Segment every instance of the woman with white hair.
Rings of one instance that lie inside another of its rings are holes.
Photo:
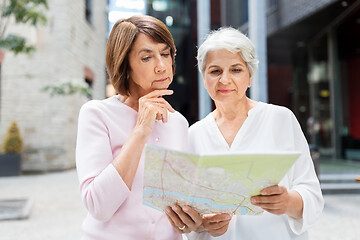
[[[294,151],[301,152],[301,155],[278,185],[273,186],[263,189],[260,194],[251,198],[252,204],[260,207],[265,210],[263,214],[259,216],[238,215],[220,214],[200,216],[189,206],[173,206],[166,209],[168,217],[174,228],[188,234],[188,239],[209,239],[220,236],[218,239],[308,239],[307,230],[314,224],[321,214],[324,204],[319,182],[315,172],[308,145],[300,126],[294,114],[287,108],[253,100],[246,96],[246,90],[250,87],[259,62],[255,56],[255,48],[251,41],[243,34],[235,29],[227,27],[211,33],[198,50],[198,66],[204,81],[204,85],[215,104],[216,109],[203,119],[190,127],[189,132],[189,146],[193,152],[204,154],[246,151],[259,152],[274,151]]]

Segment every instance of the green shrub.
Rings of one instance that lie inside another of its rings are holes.
[[[2,152],[5,153],[21,153],[23,149],[23,144],[22,137],[21,137],[19,129],[16,122],[14,121],[12,121],[3,140],[2,145]]]

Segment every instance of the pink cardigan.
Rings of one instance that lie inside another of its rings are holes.
[[[121,102],[115,96],[104,100],[94,100],[84,104],[80,111],[78,123],[78,130],[76,150],[76,161],[82,199],[85,206],[89,212],[83,224],[83,239],[106,240],[120,239],[124,240],[131,239],[154,239],[158,240],[181,239],[181,236],[174,231],[165,214],[142,204],[144,153],[142,154],[131,192],[111,163],[121,149],[136,123],[137,117],[137,112]],[[156,122],[153,132],[148,138],[147,143],[161,146],[177,150],[184,150],[186,145],[188,122],[179,112],[169,113],[168,123],[163,124],[160,120]]]

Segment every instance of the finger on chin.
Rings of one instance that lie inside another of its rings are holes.
[[[173,90],[165,89],[161,89],[159,90],[155,90],[151,92],[144,96],[147,97],[151,97],[149,98],[157,97],[161,97],[165,95],[171,95],[173,94]]]

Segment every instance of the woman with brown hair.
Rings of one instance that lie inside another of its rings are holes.
[[[106,65],[110,80],[118,94],[105,100],[94,100],[84,104],[80,111],[79,117],[76,153],[76,161],[82,199],[89,213],[83,224],[84,239],[181,239],[181,235],[174,231],[164,213],[153,209],[142,204],[143,177],[144,165],[144,148],[145,144],[157,145],[176,150],[184,150],[186,144],[188,123],[182,115],[174,110],[171,106],[162,96],[170,95],[174,92],[168,88],[173,79],[175,68],[175,46],[171,34],[162,22],[150,16],[135,16],[119,21],[115,24],[109,37],[106,48]]]

